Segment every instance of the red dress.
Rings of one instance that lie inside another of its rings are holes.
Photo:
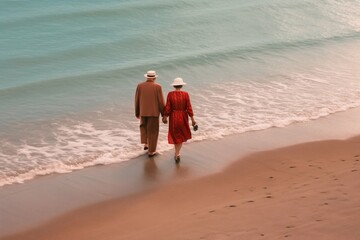
[[[165,108],[165,116],[169,116],[169,123],[168,140],[169,144],[178,144],[186,141],[191,138],[191,133],[189,125],[189,121],[188,116],[193,116],[193,112],[190,100],[189,93],[182,91],[173,91],[168,93],[167,100]]]

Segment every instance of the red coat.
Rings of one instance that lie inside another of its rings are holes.
[[[165,108],[165,113],[164,111],[165,116],[169,116],[169,121],[168,142],[171,144],[178,144],[186,141],[191,138],[191,133],[189,125],[189,121],[188,116],[193,116],[193,112],[190,100],[189,93],[182,91],[173,91],[168,93],[167,100]]]

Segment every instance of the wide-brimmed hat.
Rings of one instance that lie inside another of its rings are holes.
[[[183,79],[182,78],[175,78],[172,84],[170,85],[173,86],[182,86],[187,84],[183,81]]]
[[[157,78],[158,76],[156,73],[156,71],[150,70],[145,74],[143,75],[147,78]]]

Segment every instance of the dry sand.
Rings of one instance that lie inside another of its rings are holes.
[[[35,229],[5,239],[38,240],[75,239],[79,240],[142,239],[182,239],[273,239],[360,240],[360,137],[345,140],[334,140],[306,143],[269,151],[256,153],[238,161],[220,173],[194,180],[179,182],[161,187],[155,190],[116,200],[109,201],[74,211]]]

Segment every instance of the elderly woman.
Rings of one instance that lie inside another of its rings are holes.
[[[169,92],[167,96],[167,100],[164,113],[163,120],[164,123],[167,123],[167,118],[169,115],[169,123],[168,140],[169,144],[174,144],[175,148],[175,162],[178,164],[180,161],[180,152],[183,142],[185,142],[189,139],[191,139],[191,132],[190,130],[188,116],[191,118],[192,126],[196,126],[196,122],[195,122],[192,108],[189,95],[186,91],[182,91],[182,87],[187,84],[181,78],[176,78],[171,85],[175,88],[175,91]],[[196,127],[194,128],[196,131]]]

